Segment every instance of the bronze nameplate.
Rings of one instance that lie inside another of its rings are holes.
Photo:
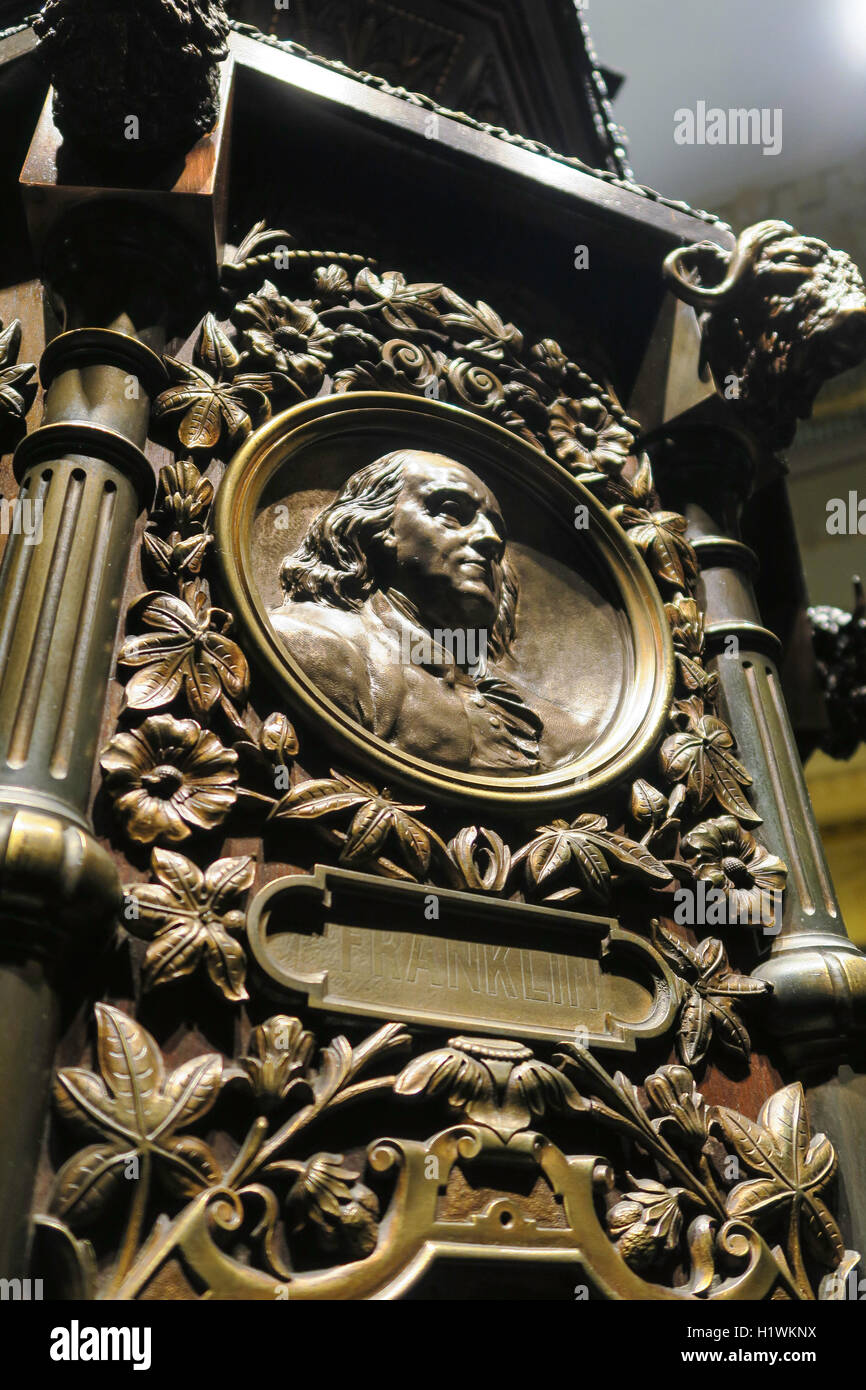
[[[313,874],[283,877],[264,888],[253,901],[248,918],[248,940],[258,964],[272,982],[306,998],[311,1007],[334,1012],[403,1020],[440,1027],[483,1029],[490,1033],[558,1041],[581,1034],[586,1044],[633,1052],[638,1039],[658,1036],[672,1025],[679,1004],[675,983],[665,963],[647,941],[621,929],[614,919],[573,913],[400,882],[318,865]]]

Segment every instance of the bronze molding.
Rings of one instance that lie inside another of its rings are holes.
[[[744,1222],[730,1222],[723,1243],[745,1268],[724,1280],[711,1294],[654,1284],[631,1269],[613,1244],[597,1216],[597,1199],[609,1173],[605,1160],[596,1156],[568,1156],[541,1134],[526,1131],[507,1144],[485,1129],[464,1124],[440,1132],[428,1141],[382,1138],[369,1148],[368,1163],[377,1174],[395,1173],[397,1180],[386,1235],[376,1253],[364,1260],[324,1272],[286,1274],[283,1278],[247,1268],[225,1254],[215,1240],[215,1232],[235,1230],[244,1212],[237,1193],[215,1189],[201,1195],[171,1232],[171,1244],[163,1239],[115,1296],[124,1302],[141,1296],[169,1258],[176,1257],[195,1282],[206,1286],[212,1299],[235,1301],[396,1300],[414,1291],[441,1260],[458,1261],[480,1270],[487,1264],[525,1273],[563,1265],[572,1270],[575,1285],[585,1282],[596,1298],[607,1300],[692,1301],[797,1297],[795,1287],[761,1238]],[[482,1211],[464,1220],[444,1220],[437,1212],[441,1188],[457,1165],[493,1159],[542,1176],[565,1215],[564,1226],[545,1226],[522,1213],[518,1204],[506,1195],[490,1200]],[[440,1184],[428,1179],[432,1160],[441,1176]]]
[[[59,334],[49,342],[43,353],[40,365],[40,379],[46,392],[59,372],[73,367],[82,368],[89,366],[113,366],[140,379],[150,397],[155,396],[166,384],[166,372],[161,358],[139,339],[115,330],[103,328],[83,328]]]
[[[22,481],[36,468],[69,456],[98,460],[130,479],[134,484],[142,506],[148,504],[153,494],[153,472],[141,448],[123,434],[100,423],[80,420],[62,420],[44,424],[22,440],[16,451],[13,465],[16,477]]]
[[[344,395],[314,400],[288,409],[254,433],[232,459],[217,493],[214,528],[221,575],[251,654],[277,688],[342,750],[372,769],[429,796],[525,815],[528,808],[574,805],[626,781],[657,744],[663,732],[674,688],[675,666],[669,627],[657,586],[632,542],[588,489],[538,449],[496,424],[446,403],[387,392],[354,391]],[[250,569],[251,528],[264,492],[296,450],[331,440],[338,448],[340,436],[369,439],[373,454],[400,447],[409,435],[421,447],[483,461],[539,498],[552,516],[574,517],[576,505],[586,506],[590,525],[580,534],[622,604],[632,635],[635,669],[626,709],[616,718],[616,738],[605,732],[599,749],[591,749],[562,770],[506,779],[453,771],[404,752],[365,732],[324,695],[287,654],[269,621]]]
[[[479,120],[466,113],[446,108],[425,93],[408,91],[405,87],[395,86],[379,75],[355,70],[342,61],[324,57],[311,51],[300,43],[265,33],[251,24],[231,20],[230,48],[238,62],[253,69],[271,70],[266,59],[254,50],[268,48],[278,51],[284,59],[301,59],[305,63],[349,79],[365,88],[397,99],[407,107],[407,117],[422,111],[435,113],[440,119],[473,132],[492,137],[500,145],[539,156],[552,164],[587,175],[593,180],[675,213],[681,213],[716,230],[726,245],[733,240],[728,224],[711,212],[692,208],[683,201],[670,198],[659,192],[609,170],[589,165],[576,156],[559,153],[543,142]],[[492,156],[498,164],[502,162],[504,151],[500,148]]]

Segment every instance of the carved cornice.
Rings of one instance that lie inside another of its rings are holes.
[[[603,182],[639,195],[645,199],[728,231],[728,223],[709,212],[694,209],[681,200],[675,200],[613,172],[588,165],[577,157],[558,153],[547,144],[477,120],[463,112],[452,110],[442,106],[429,96],[394,85],[374,74],[358,72],[339,60],[323,58],[294,41],[278,39],[259,30],[256,26],[231,20],[231,30],[254,40],[361,82],[365,85],[470,128],[492,136],[506,143],[550,159],[598,179]]]

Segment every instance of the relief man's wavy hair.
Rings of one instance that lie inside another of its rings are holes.
[[[357,609],[377,587],[370,558],[392,523],[396,502],[405,480],[405,465],[412,457],[412,451],[397,451],[381,457],[352,474],[334,500],[317,515],[295,553],[284,558],[279,577],[287,599],[298,602],[319,600],[344,609]],[[509,651],[516,635],[516,616],[519,588],[516,572],[506,557],[503,561],[503,581],[500,608],[489,642],[490,654],[496,659]]]

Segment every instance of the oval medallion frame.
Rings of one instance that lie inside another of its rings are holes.
[[[217,492],[215,515],[217,561],[245,652],[286,699],[287,709],[318,728],[340,753],[357,760],[382,781],[465,806],[469,803],[523,816],[537,808],[568,808],[600,794],[631,776],[662,736],[674,689],[675,663],[668,623],[657,586],[633,544],[600,502],[569,473],[540,450],[500,426],[450,404],[396,393],[359,392],[319,398],[291,407],[254,432],[231,459]],[[267,492],[305,450],[338,447],[341,441],[357,452],[363,445],[367,462],[392,450],[412,448],[451,456],[478,472],[484,481],[498,476],[511,488],[532,493],[534,504],[551,515],[562,529],[581,503],[587,508],[588,526],[573,532],[575,544],[592,546],[592,564],[605,575],[622,606],[634,653],[630,687],[619,714],[602,738],[566,765],[538,773],[504,776],[484,771],[461,771],[420,758],[377,737],[330,700],[292,657],[270,622],[252,562],[253,528]]]

